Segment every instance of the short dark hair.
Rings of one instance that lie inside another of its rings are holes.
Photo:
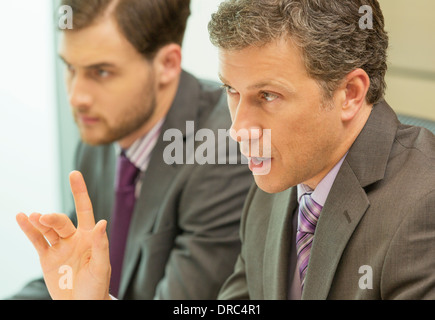
[[[62,0],[62,5],[66,5],[71,7],[73,14],[73,29],[64,32],[73,32],[77,30],[83,29],[91,25],[104,15],[109,8],[114,12],[111,12],[115,17],[121,31],[130,43],[136,48],[138,52],[148,58],[152,58],[159,49],[166,45],[171,43],[182,44],[188,19],[191,13],[190,8],[190,0]]]
[[[322,87],[327,98],[332,98],[333,93],[347,74],[358,68],[364,69],[370,78],[371,84],[366,99],[368,103],[373,104],[382,99],[386,90],[385,76],[387,69],[388,36],[384,28],[384,19],[381,9],[377,0],[227,0],[221,4],[209,23],[209,30],[211,42],[219,48],[230,50],[237,50],[255,45],[260,46],[286,36],[292,39],[302,51],[307,72]],[[365,5],[370,6],[373,16],[373,28],[360,29],[360,21],[363,16],[360,12],[360,8]]]

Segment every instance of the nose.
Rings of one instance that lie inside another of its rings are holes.
[[[90,92],[89,85],[86,80],[83,76],[76,74],[74,78],[70,80],[68,87],[68,92],[70,105],[74,108],[81,109],[81,110],[90,108],[93,102],[92,96]]]
[[[238,142],[243,142],[255,140],[259,140],[262,136],[262,128],[259,121],[259,116],[256,108],[251,106],[247,103],[240,99],[236,108],[232,109],[235,112],[232,112],[232,125],[230,131],[230,135],[232,139]]]

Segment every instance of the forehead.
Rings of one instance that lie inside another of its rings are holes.
[[[119,30],[116,22],[112,17],[100,20],[88,27],[79,30],[63,31],[61,35],[59,50],[59,54],[67,61],[72,64],[85,66],[102,62],[100,61],[110,62],[114,64],[118,64],[141,57],[140,54]]]
[[[266,78],[270,79],[295,81],[302,78],[307,77],[307,74],[300,49],[294,45],[291,41],[280,40],[260,46],[252,46],[239,50],[219,49],[219,72],[222,79],[231,82],[240,82],[243,78],[243,82],[257,82]]]

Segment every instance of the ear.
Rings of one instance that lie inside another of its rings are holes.
[[[366,99],[367,93],[370,87],[370,79],[366,72],[362,69],[356,69],[347,75],[342,86],[344,94],[344,101],[342,107],[342,121],[345,122],[352,120],[366,103]]]
[[[161,48],[154,59],[154,63],[157,77],[158,77],[158,82],[160,86],[165,86],[173,81],[178,78],[181,72],[181,60],[182,56],[181,51],[181,47],[176,44],[170,44]]]

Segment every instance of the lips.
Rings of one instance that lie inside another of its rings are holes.
[[[272,158],[268,158],[254,157],[248,157],[249,160],[253,162],[254,165],[261,165],[263,162],[268,160]]]
[[[93,125],[99,122],[100,120],[98,119],[100,118],[87,116],[79,115],[77,117],[80,123],[87,125]]]
[[[271,168],[272,158],[256,157],[248,157],[249,163],[249,168],[255,176],[256,175],[266,175],[270,172]]]

